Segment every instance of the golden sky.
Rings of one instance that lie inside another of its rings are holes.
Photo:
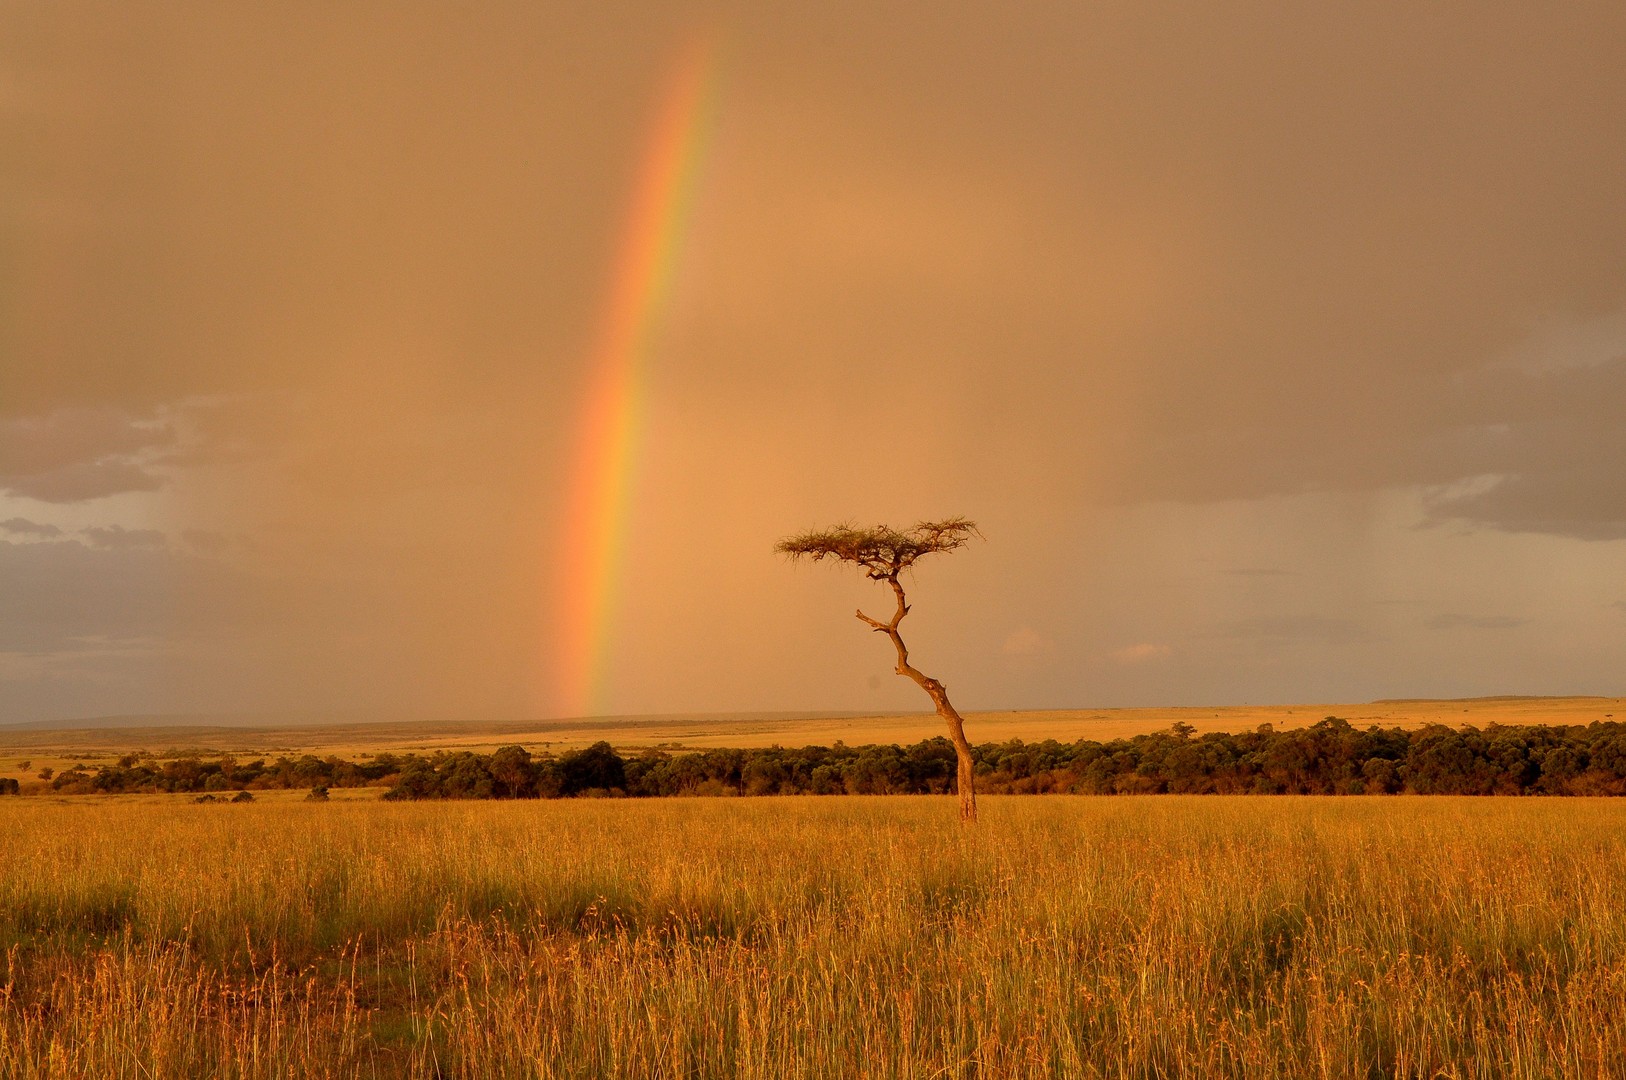
[[[355,710],[379,714],[554,716],[565,709],[554,670],[565,482],[619,238],[663,80],[683,42],[702,32],[716,41],[715,123],[642,379],[648,400],[601,704],[606,712],[925,708],[850,611],[886,599],[855,576],[777,561],[773,541],[808,525],[971,515],[988,542],[921,568],[913,584],[915,658],[968,708],[1262,702],[1626,689],[1626,9],[1618,4],[1059,4],[389,4],[14,3],[0,20],[0,722],[119,713]]]

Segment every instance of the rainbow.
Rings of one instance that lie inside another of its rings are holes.
[[[555,692],[565,715],[590,715],[602,698],[609,632],[617,605],[645,395],[644,375],[653,332],[670,290],[709,130],[715,95],[716,52],[710,36],[696,38],[682,52],[660,96],[654,124],[629,207],[592,364],[567,491],[565,540],[558,591]]]

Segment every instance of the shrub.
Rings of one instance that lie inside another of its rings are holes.
[[[489,771],[497,786],[499,795],[511,798],[534,798],[537,793],[536,777],[529,752],[517,745],[499,747],[490,758]]]
[[[563,780],[563,794],[570,795],[594,789],[624,789],[626,784],[625,762],[607,742],[602,741],[582,750],[566,754],[561,759],[560,764]]]

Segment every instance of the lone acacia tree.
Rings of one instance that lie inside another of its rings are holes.
[[[818,561],[829,558],[856,565],[869,579],[889,585],[896,598],[896,609],[889,621],[883,622],[856,611],[857,618],[892,641],[897,653],[896,673],[914,680],[929,696],[946,725],[958,759],[958,788],[961,821],[972,822],[976,817],[972,754],[961,717],[950,702],[944,684],[913,667],[898,625],[910,610],[899,576],[924,555],[955,551],[982,535],[974,522],[961,516],[934,522],[921,522],[903,532],[883,525],[866,529],[843,524],[826,530],[811,531],[782,539],[775,549],[793,560]]]

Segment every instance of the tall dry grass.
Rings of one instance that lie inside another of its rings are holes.
[[[560,1076],[695,1077],[1319,1076],[1610,1077],[1626,1074],[1626,803],[1594,800],[1079,798],[989,799],[980,826],[961,830],[948,800],[920,798],[202,805],[155,800],[12,801],[0,810],[0,1077]]]

